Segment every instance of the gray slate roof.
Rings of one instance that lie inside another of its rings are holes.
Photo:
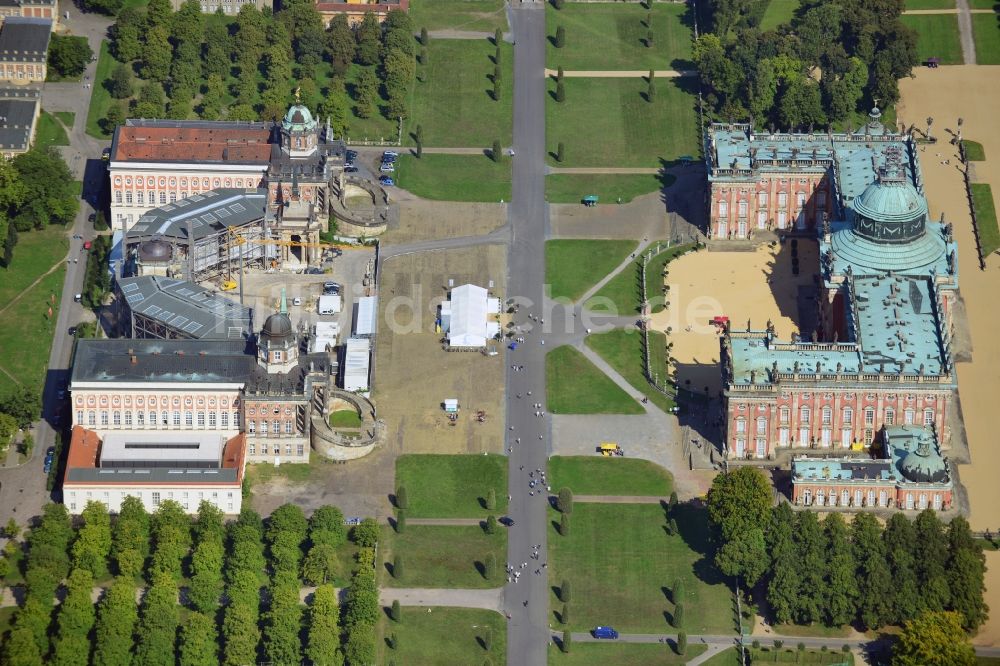
[[[13,17],[9,17],[4,20],[0,35],[0,61],[7,62],[25,62],[44,63],[46,59],[52,26],[52,21],[48,19]]]
[[[197,339],[218,339],[249,338],[253,333],[251,309],[192,282],[157,276],[142,276],[119,279],[118,284],[128,307],[135,313],[161,322],[177,331],[182,336]]]
[[[127,234],[126,244],[143,239],[159,236],[188,240],[188,221],[195,240],[216,234],[230,226],[240,227],[266,217],[267,191],[263,189],[218,188],[205,193],[193,195],[175,202],[151,210],[142,216]]]

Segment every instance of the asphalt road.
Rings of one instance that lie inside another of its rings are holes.
[[[514,446],[509,458],[510,517],[515,521],[508,534],[508,561],[521,573],[519,582],[507,584],[504,593],[505,607],[509,615],[506,663],[519,666],[540,666],[546,663],[549,636],[547,570],[540,567],[546,556],[546,512],[547,494],[541,486],[531,495],[529,472],[545,468],[550,444],[550,420],[535,414],[544,409],[545,382],[544,353],[540,333],[527,333],[525,343],[513,351],[508,350],[507,401],[508,446]],[[508,296],[522,302],[517,320],[524,322],[528,314],[543,315],[544,253],[547,208],[544,196],[545,155],[544,63],[545,55],[545,18],[543,2],[525,2],[516,5],[511,11],[514,41],[513,186],[509,217],[511,229],[508,264]],[[540,560],[532,559],[533,545],[540,545]],[[511,364],[525,367],[520,371],[511,370]],[[544,404],[541,410],[533,406],[537,402]]]

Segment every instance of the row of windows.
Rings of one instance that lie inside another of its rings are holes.
[[[260,443],[260,455],[264,456],[269,455],[269,450],[272,455],[281,455],[281,444],[273,444],[270,450],[267,443]],[[296,454],[299,458],[305,455],[305,447],[303,443],[296,444]],[[248,446],[250,456],[257,455],[257,442],[250,442]],[[287,456],[292,456],[292,446],[289,442],[284,444],[284,454]]]
[[[800,424],[809,424],[811,420],[812,409],[806,405],[800,408],[799,420]],[[896,425],[896,410],[890,407],[885,409],[883,422],[887,425]],[[821,411],[821,424],[826,425],[832,424],[833,409],[825,406]],[[932,426],[935,421],[934,409],[924,409],[923,414],[923,426]],[[864,426],[874,426],[875,412],[874,408],[865,408],[864,413]],[[903,413],[904,424],[911,425],[916,422],[916,411],[912,409],[906,409]],[[854,413],[853,408],[845,407],[842,412],[842,423],[853,423]],[[790,419],[790,408],[782,407],[779,411],[779,423],[788,423]],[[756,420],[757,433],[766,433],[767,418],[759,416]],[[745,432],[746,428],[744,417],[737,417],[737,432]]]
[[[194,492],[183,491],[176,494],[180,496],[176,498],[184,510],[191,510],[190,500],[196,500],[199,505],[203,500],[210,499],[213,504],[222,509],[218,491],[212,491],[208,499],[204,491],[198,491],[196,498]],[[227,508],[230,513],[234,510],[234,492],[226,491]],[[162,493],[154,490],[151,494],[151,503],[155,506],[159,506],[162,501]],[[71,492],[69,507],[71,511],[77,511],[76,492]],[[104,491],[100,500],[106,507],[110,507],[110,491]],[[84,503],[95,499],[92,491],[86,491]],[[118,501],[134,495],[129,493],[116,493]],[[175,491],[168,491],[166,499],[174,500],[175,496]]]
[[[132,189],[124,191],[124,200],[126,204],[130,205],[134,203],[141,205],[146,205],[145,195],[142,190],[136,191],[134,197]],[[178,197],[177,192],[173,192],[168,193],[161,190],[158,194],[159,204],[168,204],[168,197],[170,203],[175,203]],[[149,205],[156,205],[157,193],[150,191],[148,201]],[[122,191],[118,190],[115,193],[115,202],[121,205],[123,198]]]
[[[262,419],[259,423],[259,430],[256,421],[250,420],[247,422],[248,434],[252,435],[259,434],[265,437],[269,431],[268,426],[270,421]],[[274,421],[270,423],[271,427],[270,432],[274,435],[281,435],[281,421]],[[289,420],[284,422],[284,430],[285,434],[293,434],[293,422]]]
[[[154,411],[121,411],[117,410],[110,412],[103,410],[99,412],[92,411],[86,412],[86,424],[91,427],[98,425],[98,419],[101,426],[123,426],[130,427],[134,425],[140,427],[150,426],[181,427],[182,421],[182,412]],[[198,428],[214,428],[229,429],[232,422],[232,428],[239,428],[240,421],[239,412],[197,412],[185,411],[183,415],[183,422],[185,427],[194,427],[196,422]],[[83,425],[85,414],[84,410],[77,410],[76,423]]]
[[[854,430],[849,427],[845,427],[840,430],[840,447],[849,448],[854,442]],[[777,445],[781,447],[789,447],[792,443],[791,437],[792,433],[791,428],[783,427],[778,429],[778,440]],[[812,432],[808,427],[798,429],[798,439],[796,443],[799,446],[808,446],[813,443]],[[832,445],[834,431],[830,428],[823,428],[819,434],[819,444],[826,449]],[[738,458],[746,454],[746,438],[742,431],[738,431],[735,440],[735,449]],[[767,438],[758,435],[754,442],[757,455],[762,458],[767,452]],[[863,441],[869,443],[873,440],[874,430],[865,428]]]
[[[874,506],[885,507],[889,506],[889,493],[885,490],[879,490],[877,505],[874,489],[869,489],[864,495],[860,489],[855,489],[853,495],[846,489],[839,493],[832,491],[828,494],[823,490],[816,490],[815,497],[811,489],[805,489],[802,494],[803,504],[808,506],[814,504],[818,506],[852,506],[856,507],[867,506]],[[915,497],[913,493],[907,492],[904,498],[904,505],[906,509],[925,509],[932,503],[934,510],[942,510],[943,499],[940,493],[935,493],[930,499],[926,493],[920,493]]]

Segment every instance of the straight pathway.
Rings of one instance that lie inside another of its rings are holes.
[[[969,65],[977,65],[971,15],[968,0],[957,0],[958,22],[963,60],[964,64]]]
[[[484,520],[473,518],[407,518],[406,525],[417,526],[480,526]]]
[[[654,175],[661,173],[662,169],[658,167],[548,167],[547,174],[604,174],[643,175],[647,174]]]
[[[503,588],[477,589],[400,588],[380,588],[380,603],[384,605],[391,605],[393,601],[398,600],[402,606],[436,606],[485,609],[500,612],[503,606]]]
[[[585,503],[631,504],[660,504],[668,502],[668,498],[653,496],[637,496],[615,495],[574,495],[574,502]]]
[[[647,413],[654,413],[663,414],[656,405],[651,402],[644,404],[641,402],[645,395],[634,387],[611,366],[602,357],[581,341],[575,347],[605,374],[610,379],[643,407]]]
[[[564,70],[562,75],[566,78],[636,78],[648,76],[650,70]],[[697,76],[698,72],[694,70],[654,70],[654,78],[677,78]],[[556,77],[559,70],[546,68],[545,72],[546,76]]]
[[[576,302],[582,305],[584,304],[595,294],[622,271],[634,266],[637,255],[640,255],[651,243],[647,237],[640,242],[635,249],[630,252],[631,256],[626,258],[616,267],[583,294]],[[629,319],[634,320],[634,317]]]
[[[936,15],[941,14],[945,15],[950,14],[960,14],[961,10],[957,8],[952,8],[948,9],[936,9],[908,10],[901,12],[905,15]],[[995,14],[994,10],[990,9],[970,9],[967,10],[971,14]]]

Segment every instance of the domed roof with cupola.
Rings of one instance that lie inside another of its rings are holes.
[[[908,179],[902,164],[902,156],[890,154],[885,165],[879,172],[878,178],[851,202],[855,214],[854,230],[857,235],[879,243],[905,243],[916,239],[924,234],[928,210],[926,199]]]
[[[296,88],[296,101],[288,110],[282,121],[283,130],[300,132],[305,131],[311,131],[316,128],[317,122],[307,107],[301,104],[300,93]]]

